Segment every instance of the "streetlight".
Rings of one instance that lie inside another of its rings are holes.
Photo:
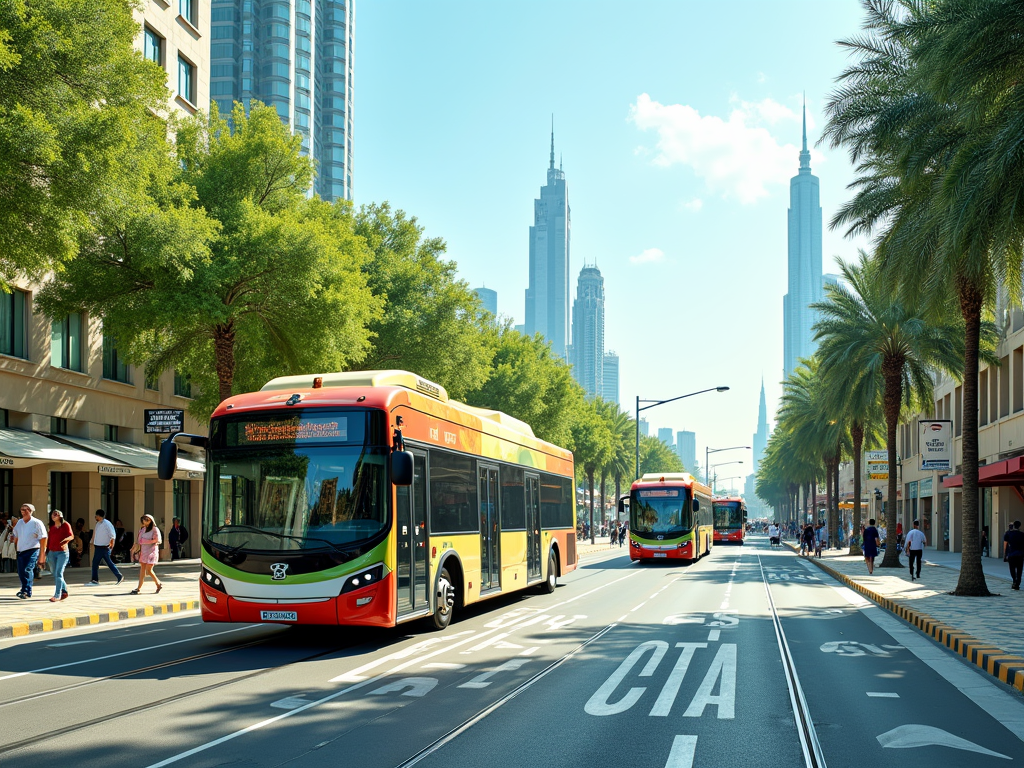
[[[635,479],[639,479],[639,433],[640,412],[657,406],[689,397],[713,391],[720,392],[729,390],[729,386],[717,386],[719,387],[710,388],[663,400],[643,400],[636,395],[636,432],[635,455]],[[640,403],[649,403],[642,408]]]
[[[710,484],[709,455],[713,453],[739,449],[750,449],[752,446],[732,446],[734,447],[720,448],[714,448],[706,447],[705,478],[705,484]]]
[[[721,466],[725,466],[735,464],[741,464],[745,463],[741,460],[735,460],[737,461],[732,461],[720,463],[712,466],[707,467],[709,470],[713,468],[716,469]],[[714,474],[714,481],[711,483],[713,495],[715,491],[715,484],[717,481],[717,473]]]
[[[744,476],[735,476],[731,477],[721,478],[722,482],[724,483],[728,481],[737,480],[742,480]],[[716,484],[719,479],[715,476],[715,480]]]

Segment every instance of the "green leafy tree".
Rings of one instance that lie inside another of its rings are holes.
[[[400,368],[409,370],[443,385],[454,398],[463,399],[486,379],[490,354],[484,329],[493,322],[481,317],[479,301],[466,282],[456,279],[457,263],[443,259],[446,247],[442,238],[423,238],[423,226],[400,210],[394,212],[388,203],[363,206],[356,217],[356,231],[368,244],[372,256],[363,268],[371,291],[383,301],[385,311],[370,323],[374,343],[360,365],[369,369]]]
[[[684,471],[681,459],[677,453],[656,437],[640,435],[640,475],[651,473],[675,473]]]
[[[585,399],[576,410],[571,429],[572,448],[577,466],[581,466],[587,480],[590,499],[589,519],[591,544],[595,537],[594,502],[594,477],[601,467],[606,465],[613,452],[613,436],[597,402]]]
[[[466,402],[473,405],[502,411],[529,424],[539,438],[567,448],[572,445],[572,426],[577,410],[583,405],[583,391],[572,377],[571,370],[564,360],[553,355],[549,344],[538,335],[526,336],[514,330],[509,323],[493,324],[488,331],[487,344],[490,351],[490,367],[480,378],[482,382],[466,394]]]
[[[84,309],[103,316],[105,330],[130,361],[158,371],[173,365],[199,386],[194,411],[202,416],[234,392],[256,389],[272,376],[322,370],[343,370],[364,355],[368,346],[367,326],[379,313],[379,302],[368,290],[362,268],[368,256],[348,206],[306,197],[312,178],[312,163],[300,154],[300,140],[283,125],[274,109],[253,101],[249,116],[236,104],[230,129],[214,110],[209,119],[186,120],[179,128],[171,178],[155,178],[151,204],[139,211],[120,211],[106,222],[108,235],[94,242],[43,290],[40,304],[50,317]]]
[[[166,107],[167,94],[162,68],[145,60],[132,47],[139,27],[132,17],[133,5],[122,0],[7,0],[0,4],[0,287],[21,272],[37,277],[71,259],[78,251],[80,240],[95,233],[97,215],[110,201],[133,196],[146,179],[138,176],[135,156],[140,145],[163,143],[164,126],[150,114]]]

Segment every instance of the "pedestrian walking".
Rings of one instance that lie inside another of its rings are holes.
[[[13,514],[10,519],[4,518],[0,524],[0,571],[7,573],[12,573],[16,571],[17,550],[14,541],[13,527],[14,527],[16,520]]]
[[[878,554],[879,531],[875,526],[875,519],[872,518],[863,532],[863,543],[862,545],[864,557],[869,574],[873,574],[874,561]]]
[[[144,514],[140,520],[140,527],[135,544],[132,549],[133,556],[137,556],[140,567],[138,587],[130,592],[134,595],[140,594],[147,574],[156,584],[156,593],[160,592],[163,585],[154,572],[154,567],[159,559],[159,549],[162,542],[162,536],[153,519],[149,514]]]
[[[66,599],[68,595],[64,578],[64,572],[70,560],[70,548],[74,538],[74,533],[70,524],[66,522],[62,513],[55,509],[50,513],[50,526],[47,537],[47,547],[46,558],[49,569],[54,578],[55,587],[54,596],[50,598],[50,602],[55,602]]]
[[[168,534],[168,539],[171,555],[171,560],[173,561],[181,558],[183,545],[188,541],[189,535],[187,530],[180,522],[179,518],[172,518],[172,527]]]
[[[990,547],[987,527],[982,529],[980,545],[984,556],[986,557],[990,556]]]
[[[926,541],[924,533],[919,529],[919,520],[914,520],[912,529],[906,534],[905,543],[905,549],[908,554],[911,580],[919,579],[921,575],[921,568],[923,556],[923,551]],[[915,574],[915,559],[916,561],[916,577]]]
[[[92,579],[86,586],[99,586],[99,564],[104,562],[116,578],[116,584],[120,584],[124,577],[118,569],[111,558],[111,552],[116,540],[116,535],[114,527],[106,518],[106,512],[102,509],[97,509],[95,515],[96,524],[92,534],[93,555],[92,560]]]
[[[1012,582],[1012,589],[1020,590],[1022,571],[1024,567],[1024,535],[1021,531],[1021,522],[1018,520],[1013,522],[1011,527],[1004,536],[1004,559],[1009,565]]]
[[[17,562],[18,572],[21,584],[21,589],[17,594],[18,598],[25,599],[32,597],[33,582],[35,577],[35,570],[40,554],[47,542],[47,530],[42,521],[34,516],[35,506],[27,502],[20,507],[21,518],[15,525],[13,531],[14,539],[17,552]]]

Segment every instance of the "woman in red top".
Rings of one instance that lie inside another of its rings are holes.
[[[60,510],[53,510],[50,515],[50,526],[47,541],[47,552],[46,556],[49,569],[54,576],[55,582],[55,595],[50,598],[50,602],[66,599],[68,595],[63,575],[69,560],[69,545],[74,539],[74,533],[70,524],[66,522]]]

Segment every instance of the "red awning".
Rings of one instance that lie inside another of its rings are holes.
[[[1024,457],[1016,457],[1006,460],[979,467],[979,487],[994,487],[1003,486],[1016,487],[1024,485]],[[946,488],[960,488],[963,484],[963,475],[952,475],[943,479],[942,486]]]

